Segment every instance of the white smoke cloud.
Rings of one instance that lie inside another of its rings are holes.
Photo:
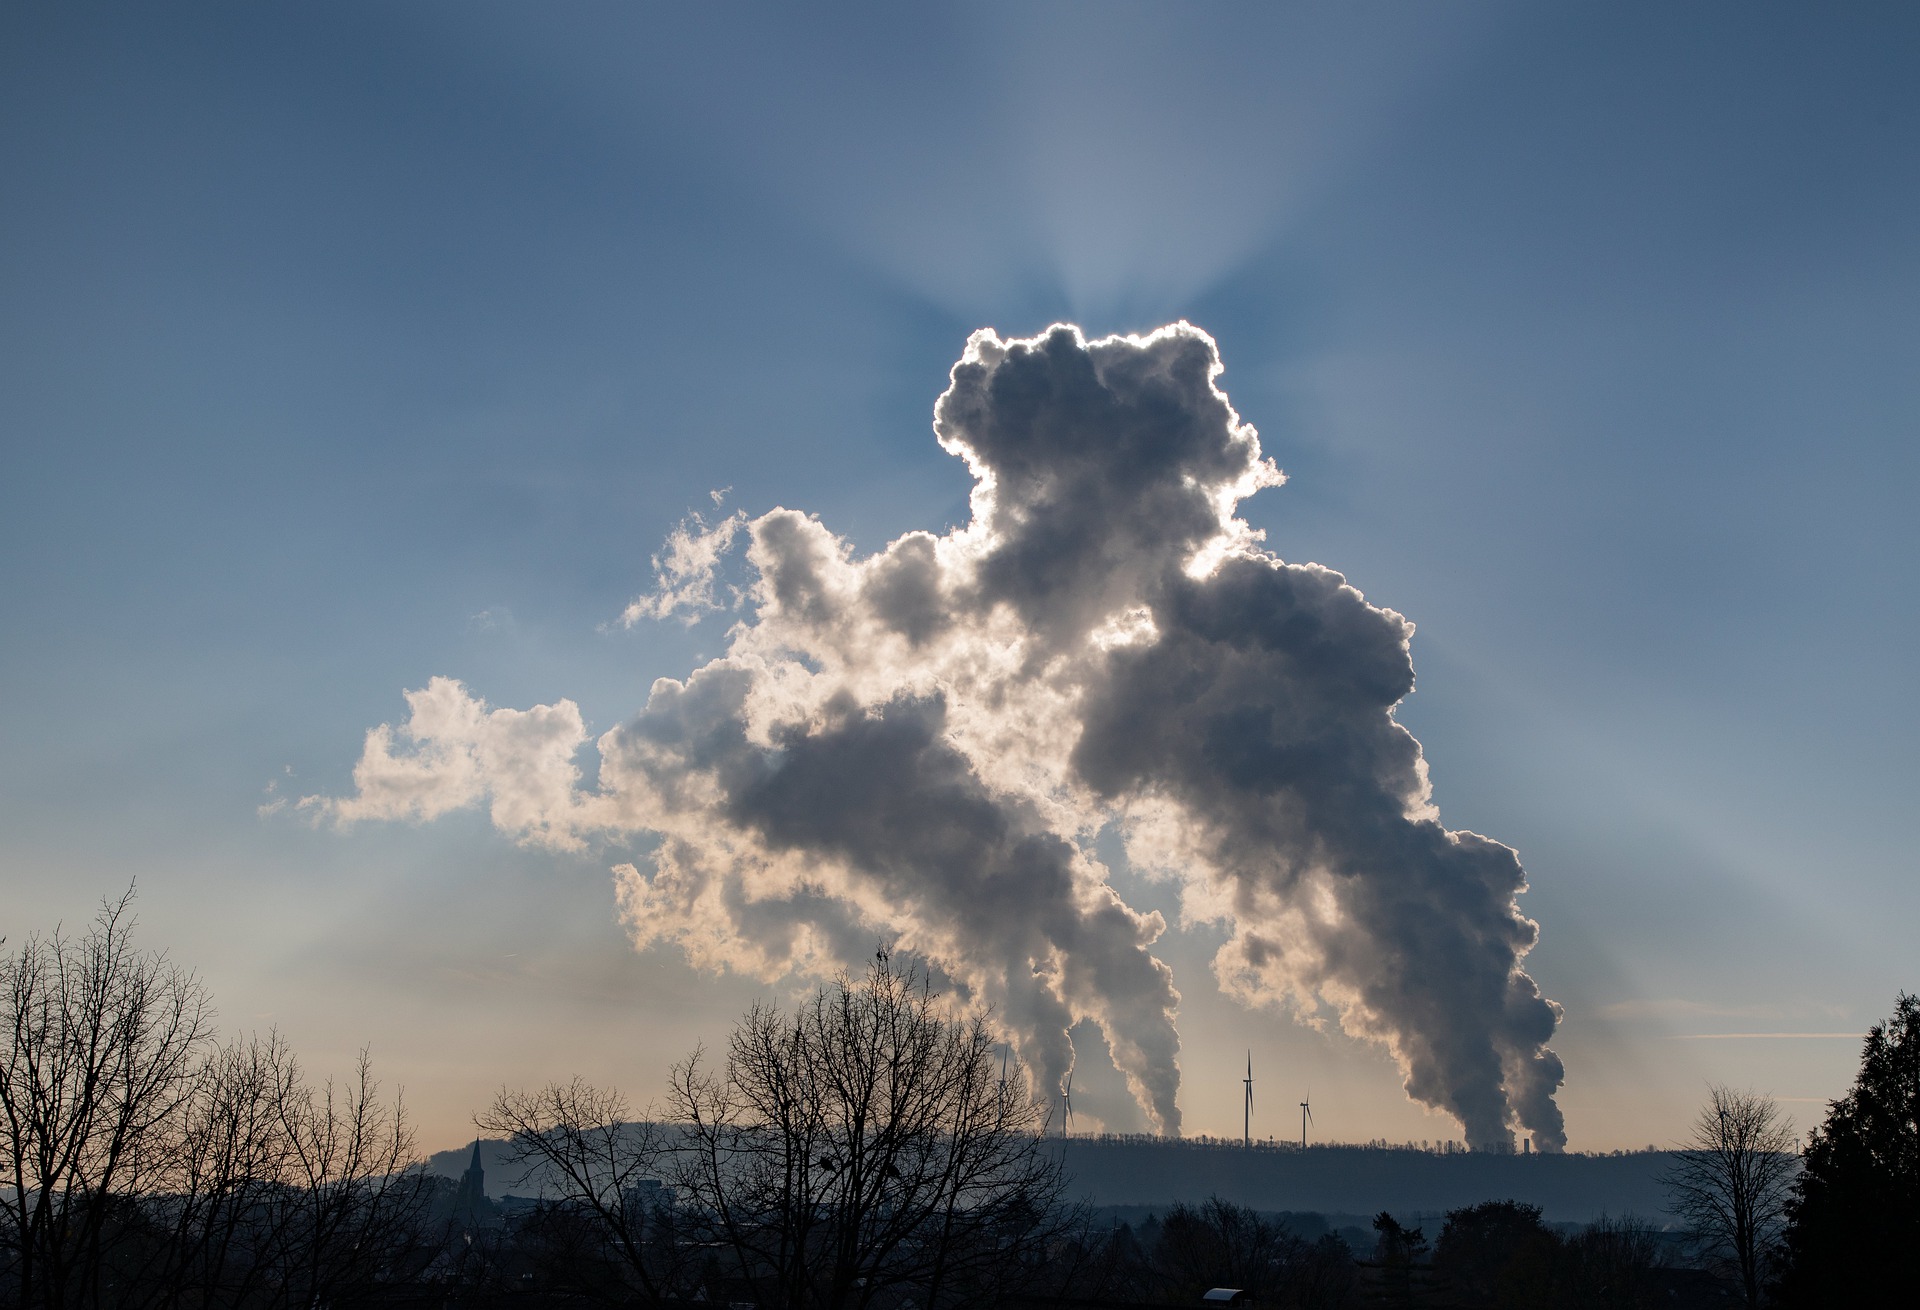
[[[456,680],[435,676],[426,688],[405,693],[411,716],[399,729],[385,723],[369,731],[354,771],[355,795],[344,798],[305,797],[299,807],[345,826],[364,820],[427,820],[486,801],[495,825],[529,843],[570,850],[585,846],[580,833],[595,827],[592,816],[605,802],[580,791],[580,771],[573,761],[588,738],[579,708],[570,700],[529,710],[491,709]],[[412,743],[412,749],[395,753],[396,738]]]
[[[1409,624],[1317,565],[1290,565],[1264,551],[1236,505],[1283,477],[1216,385],[1222,368],[1212,339],[1184,322],[1144,336],[1087,340],[1065,325],[1024,341],[976,332],[935,409],[935,434],[975,475],[971,522],[945,535],[913,532],[864,557],[812,517],[787,509],[681,528],[632,618],[712,605],[714,570],[738,531],[755,575],[725,653],[681,681],[661,679],[635,718],[599,738],[599,785],[583,790],[574,760],[586,733],[570,701],[522,712],[490,708],[444,678],[410,695],[410,722],[370,732],[351,798],[305,802],[332,819],[420,818],[487,802],[500,829],[524,841],[576,847],[592,834],[657,833],[654,857],[615,871],[622,914],[637,944],[673,943],[697,964],[773,977],[858,961],[880,934],[925,957],[964,994],[993,1002],[1040,1086],[1058,1087],[1074,1061],[1068,1030],[1083,1019],[1099,1025],[1136,1100],[1163,1131],[1179,1130],[1177,1003],[1171,972],[1150,950],[1165,924],[1124,904],[1089,846],[1105,825],[1118,824],[1133,864],[1181,882],[1184,918],[1229,926],[1214,967],[1220,986],[1247,1003],[1334,1010],[1346,1031],[1390,1047],[1415,1098],[1457,1116],[1475,1146],[1511,1147],[1516,1124],[1543,1150],[1563,1147],[1559,1059],[1546,1047],[1559,1015],[1520,966],[1537,933],[1514,903],[1525,877],[1511,849],[1439,823],[1418,744],[1391,716],[1412,685]]]

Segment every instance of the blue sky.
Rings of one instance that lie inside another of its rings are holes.
[[[747,511],[804,508],[862,547],[965,521],[968,477],[931,439],[930,409],[971,330],[1027,334],[1065,318],[1098,335],[1188,318],[1218,339],[1229,396],[1291,479],[1245,508],[1281,557],[1323,562],[1414,622],[1419,689],[1399,713],[1425,746],[1444,818],[1519,848],[1543,938],[1528,967],[1562,1005],[1571,1144],[1602,1149],[1674,1138],[1711,1078],[1774,1091],[1805,1124],[1848,1080],[1858,1052],[1846,1039],[1692,1035],[1861,1031],[1915,981],[1914,764],[1900,702],[1916,634],[1920,136],[1920,25],[1906,6],[1160,5],[709,7],[344,5],[311,8],[14,6],[0,21],[0,604],[0,934],[73,919],[136,876],[146,937],[204,971],[232,1027],[277,1023],[321,1070],[367,1041],[443,1147],[498,1084],[581,1072],[651,1094],[670,1059],[720,1035],[759,984],[696,974],[664,948],[634,954],[616,925],[607,868],[633,850],[523,851],[473,817],[338,832],[258,809],[276,797],[345,791],[366,728],[404,715],[401,691],[447,674],[499,706],[576,699],[595,731],[631,716],[653,681],[719,652],[726,623],[617,625],[665,534],[716,487]],[[1163,943],[1181,984],[1187,1130],[1238,1131],[1238,1062],[1248,1044],[1278,1107],[1306,1093],[1336,1138],[1452,1136],[1404,1098],[1384,1055],[1220,999],[1204,970],[1217,936],[1199,928]],[[1124,1095],[1094,1080],[1086,1105],[1125,1124]]]

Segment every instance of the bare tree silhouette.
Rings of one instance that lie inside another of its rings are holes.
[[[212,1031],[211,1005],[201,981],[160,954],[134,949],[131,887],[119,900],[105,903],[84,935],[30,936],[14,954],[0,957],[0,1185],[10,1279],[22,1303],[54,1309],[99,1301],[99,1275],[119,1226],[112,1222],[117,1200],[147,1188],[165,1174],[176,1116],[192,1095]]]
[[[1046,1113],[1019,1076],[1002,1080],[994,1060],[995,1039],[985,1016],[950,1017],[922,974],[897,966],[883,950],[859,981],[844,975],[791,1012],[756,1004],[734,1029],[724,1069],[711,1069],[698,1052],[673,1072],[668,1109],[687,1129],[673,1177],[682,1195],[732,1253],[735,1270],[760,1304],[791,1310],[839,1310],[907,1296],[929,1310],[976,1300],[1019,1282],[1069,1221],[1059,1204],[1064,1184],[1061,1163],[1045,1141]]]
[[[677,1266],[673,1216],[658,1186],[668,1146],[662,1128],[648,1118],[636,1122],[618,1090],[594,1088],[577,1078],[568,1084],[554,1083],[534,1092],[503,1090],[488,1110],[475,1118],[481,1132],[507,1139],[510,1159],[522,1168],[522,1181],[532,1183],[542,1195],[556,1198],[564,1213],[547,1216],[543,1233],[582,1228],[621,1268],[621,1278],[651,1301],[670,1295]]]
[[[1772,1098],[1714,1084],[1690,1135],[1664,1178],[1674,1213],[1684,1219],[1710,1254],[1725,1262],[1737,1277],[1748,1307],[1758,1307],[1798,1164],[1797,1141]]]
[[[422,1221],[429,1194],[401,1101],[382,1101],[365,1051],[350,1082],[310,1085],[278,1033],[215,1044],[209,997],[197,979],[159,954],[132,946],[131,891],[103,907],[85,935],[34,935],[0,965],[0,1303],[52,1310],[73,1306],[216,1306],[305,1307],[418,1271],[434,1248]]]

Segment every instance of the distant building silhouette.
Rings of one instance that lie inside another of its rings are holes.
[[[670,1208],[675,1204],[676,1190],[657,1179],[646,1178],[640,1180],[623,1190],[622,1197],[625,1204],[634,1215],[650,1215],[657,1209],[663,1207]]]

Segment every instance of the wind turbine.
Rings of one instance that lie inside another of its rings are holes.
[[[1243,1146],[1250,1148],[1251,1143],[1250,1130],[1250,1118],[1253,1099],[1253,1078],[1251,1070],[1250,1048],[1247,1054],[1247,1071],[1244,1081],[1243,1130]]]
[[[1071,1093],[1072,1071],[1068,1070],[1063,1089],[1063,1136],[1071,1137],[1073,1118],[1071,1100]]]
[[[1308,1125],[1311,1121],[1310,1100],[1310,1089],[1307,1099],[1300,1103],[1300,1107],[1303,1113],[1302,1124],[1301,1144],[1303,1151],[1307,1148],[1307,1131]]]

